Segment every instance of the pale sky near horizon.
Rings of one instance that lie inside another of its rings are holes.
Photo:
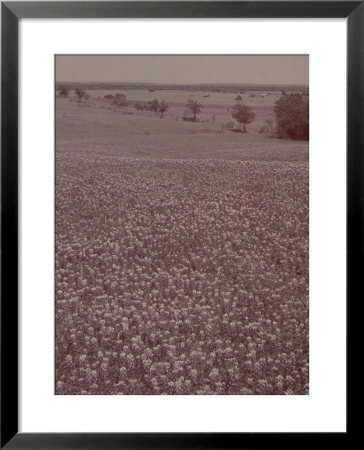
[[[126,82],[183,84],[206,83],[241,83],[270,84],[309,84],[309,55],[303,55],[174,55],[57,55],[56,60],[56,82]]]

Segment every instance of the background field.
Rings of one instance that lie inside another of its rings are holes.
[[[131,103],[165,99],[171,106],[164,118],[147,112],[138,112],[132,107],[116,108],[102,98],[111,91],[91,91],[88,104],[80,104],[61,98],[56,98],[56,394],[308,394],[308,143],[270,138],[258,133],[265,119],[273,117],[273,106],[278,94],[250,97],[251,91],[242,95],[244,103],[250,104],[256,113],[256,121],[249,125],[247,134],[237,133],[223,125],[232,118],[227,109],[234,105],[236,94],[212,93],[208,98],[204,92],[130,90],[123,92]],[[188,97],[203,103],[200,123],[185,122],[181,119]]]

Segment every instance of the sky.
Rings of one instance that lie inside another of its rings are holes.
[[[235,83],[274,84],[298,84],[309,85],[309,59],[308,55],[205,55],[96,55],[56,55],[56,82],[129,82],[152,83],[188,84],[207,83]]]

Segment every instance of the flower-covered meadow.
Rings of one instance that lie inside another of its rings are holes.
[[[309,369],[308,238],[308,161],[248,161],[213,159],[180,160],[174,159],[140,159],[103,154],[57,152],[56,163],[56,394],[236,394],[257,395],[308,394]]]

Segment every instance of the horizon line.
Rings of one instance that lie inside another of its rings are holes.
[[[270,82],[264,83],[242,82],[210,82],[190,83],[186,83],[178,82],[180,83],[164,82],[152,82],[142,81],[138,82],[126,81],[68,81],[64,80],[60,81],[59,80],[55,80],[56,83],[61,83],[84,84],[88,83],[99,84],[127,84],[136,85],[140,84],[155,85],[187,85],[191,86],[208,85],[235,85],[264,86],[271,85],[282,86],[288,85],[309,87],[309,84],[301,83],[288,83]]]

